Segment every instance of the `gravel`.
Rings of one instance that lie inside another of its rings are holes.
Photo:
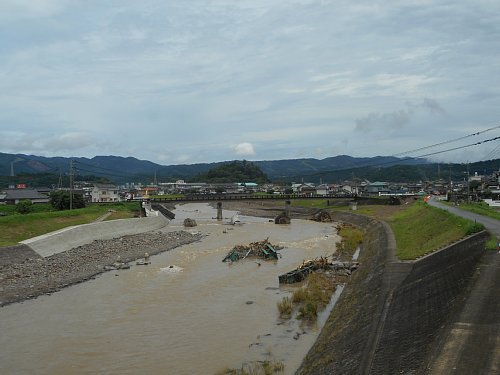
[[[144,257],[146,252],[151,255],[170,250],[176,247],[194,242],[201,239],[201,234],[192,234],[185,231],[165,232],[152,232],[126,236],[110,240],[96,240],[87,245],[80,246],[64,252],[43,258],[32,252],[22,250],[23,256],[0,256],[0,306],[37,297],[44,294],[50,294],[70,285],[82,282],[90,279],[112,267],[118,258],[125,263],[132,262]],[[0,254],[4,251],[0,247]],[[11,247],[8,253],[12,253]]]

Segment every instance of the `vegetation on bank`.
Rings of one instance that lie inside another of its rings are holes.
[[[338,233],[341,237],[341,241],[336,244],[338,252],[342,258],[346,258],[346,255],[350,259],[352,259],[352,256],[356,250],[363,242],[364,232],[359,228],[352,225],[343,224],[339,229]]]
[[[487,250],[494,250],[492,251],[500,250],[499,246],[499,242],[495,235],[491,235],[489,240],[486,242],[485,246]]]
[[[450,243],[457,241],[466,236],[480,231],[484,229],[483,225],[462,218],[452,214],[445,210],[429,206],[421,200],[411,205],[406,209],[398,212],[388,220],[396,239],[397,247],[396,255],[403,260],[413,260]]]
[[[36,204],[32,206],[34,212],[26,214],[20,214],[15,211],[15,206],[4,206],[0,207],[0,211],[7,215],[0,217],[0,246],[12,246],[24,240],[70,226],[89,223],[109,212],[112,214],[106,220],[133,217],[137,215],[139,211],[139,204],[136,202],[127,203],[126,202],[113,204],[91,204],[84,208],[71,210],[57,211],[48,204]]]
[[[295,290],[291,298],[287,296],[277,303],[278,310],[281,318],[291,318],[294,311],[297,311],[296,319],[302,319],[310,321],[316,321],[319,312],[326,307],[336,286],[332,281],[332,279],[326,275],[321,273],[312,273],[307,278],[306,282],[299,288]]]
[[[260,361],[256,362],[252,362],[245,364],[239,369],[230,369],[228,368],[221,371],[217,372],[217,375],[267,375],[280,374],[284,372],[285,366],[283,362],[277,360],[271,359],[269,360]]]

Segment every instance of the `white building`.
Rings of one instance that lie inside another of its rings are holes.
[[[121,200],[119,195],[117,186],[112,184],[95,184],[91,192],[91,198],[92,202],[118,202]]]

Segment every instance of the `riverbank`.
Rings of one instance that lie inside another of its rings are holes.
[[[9,304],[37,297],[41,295],[54,293],[62,288],[88,280],[103,272],[120,257],[123,262],[132,262],[143,257],[145,252],[154,255],[201,239],[201,235],[194,235],[184,231],[168,232],[149,232],[141,234],[127,235],[116,239],[96,240],[91,243],[76,247],[66,251],[46,257],[42,257],[26,245],[0,247],[0,307]],[[284,210],[284,202],[224,202],[223,210],[230,210],[239,211],[242,215],[269,218],[273,218]],[[318,210],[298,207],[291,209],[292,217],[299,218],[309,218]]]
[[[176,248],[176,247],[200,240],[202,236],[198,234],[192,234],[185,231],[165,232],[149,232],[141,234],[123,236],[117,239],[100,240],[43,258],[26,246],[22,245],[12,247],[0,248],[0,306],[33,298],[46,294],[50,294],[70,285],[86,281],[105,271],[107,267],[115,263],[119,256],[123,262],[132,262],[143,257],[146,252],[153,255]]]

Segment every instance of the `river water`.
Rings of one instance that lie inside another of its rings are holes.
[[[303,325],[297,320],[280,320],[276,303],[295,290],[290,286],[278,286],[278,275],[292,270],[305,259],[332,254],[339,239],[332,224],[293,219],[290,225],[275,225],[266,219],[240,216],[243,225],[226,225],[234,212],[225,211],[223,223],[215,221],[216,211],[204,203],[177,206],[175,219],[162,231],[180,230],[185,217],[195,218],[199,225],[188,230],[207,235],[202,240],[152,257],[150,266],[132,266],[130,270],[110,271],[90,281],[66,288],[55,294],[3,307],[0,311],[0,374],[213,374],[225,368],[240,368],[245,362],[272,359],[284,361],[286,374],[293,374],[319,334],[319,327]],[[266,261],[251,259],[228,264],[221,261],[234,245],[260,241],[268,237],[271,243],[284,246],[279,261]],[[324,323],[327,312],[318,320]]]

